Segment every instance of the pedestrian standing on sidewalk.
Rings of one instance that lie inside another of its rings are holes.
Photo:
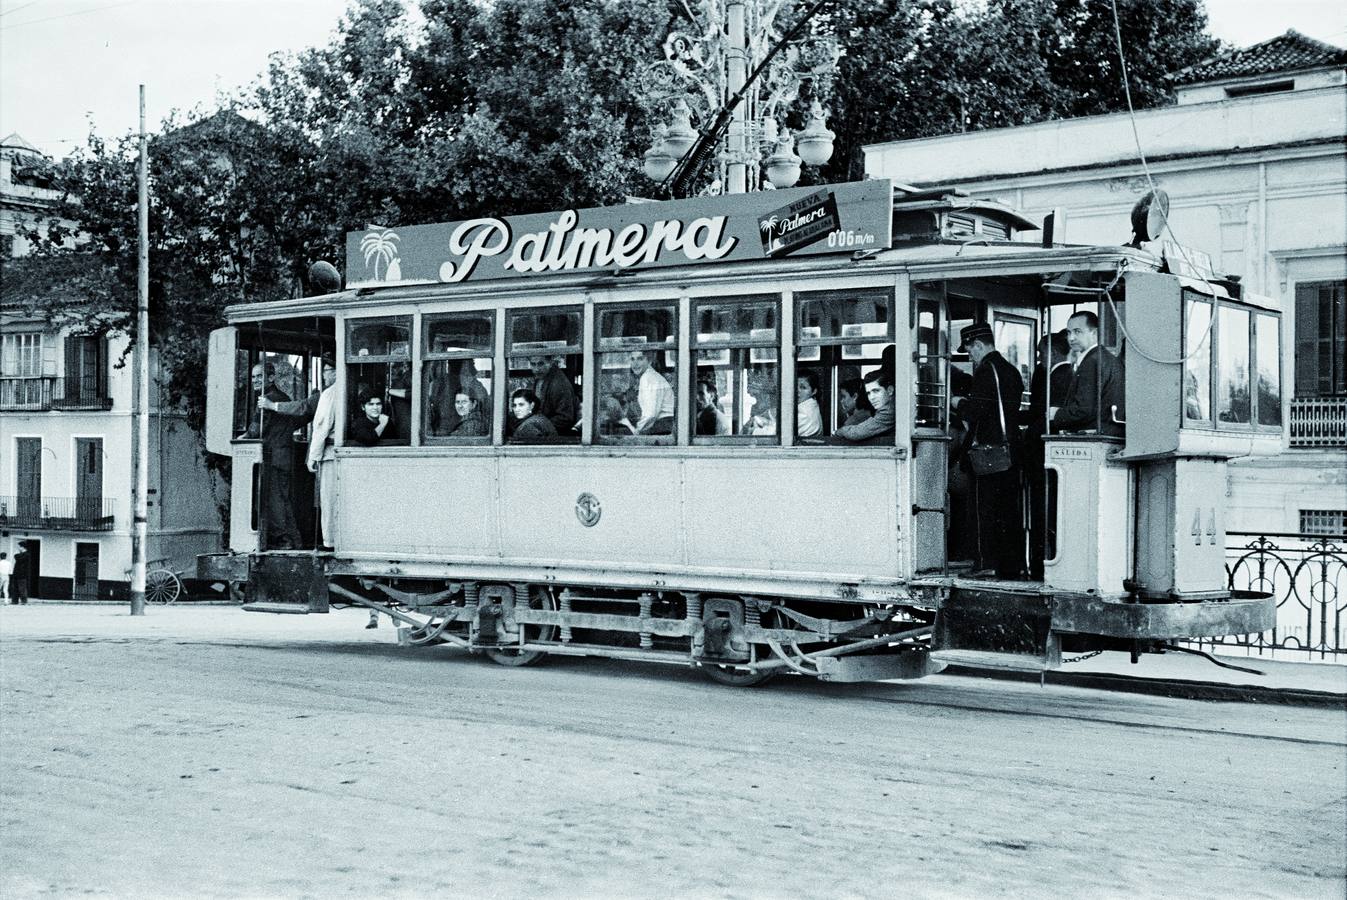
[[[27,605],[29,597],[29,555],[25,547],[20,546],[13,558],[13,573],[11,587],[11,603]],[[35,582],[38,573],[31,573]]]
[[[4,552],[0,552],[0,601],[10,598],[10,580],[13,572],[14,564],[12,560],[8,558],[8,554]]]

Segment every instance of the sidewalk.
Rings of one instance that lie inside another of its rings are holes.
[[[147,606],[144,617],[131,617],[128,604],[34,601],[26,606],[0,605],[0,639],[34,637],[80,640],[130,640],[137,639],[242,644],[258,642],[312,643],[394,643],[396,628],[384,617],[378,629],[365,630],[368,614],[365,609],[340,609],[324,615],[273,615],[243,612],[237,605],[218,603],[181,603],[168,606]],[[1221,661],[1261,671],[1261,675],[1227,669],[1190,653],[1144,654],[1135,666],[1127,653],[1107,652],[1043,673],[1044,681],[1050,684],[1201,699],[1279,703],[1347,708],[1347,665],[1245,656],[1221,656]],[[1038,682],[1039,673],[951,666],[943,675]]]

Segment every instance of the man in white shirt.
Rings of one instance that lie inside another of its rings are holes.
[[[637,401],[640,407],[640,417],[635,426],[635,434],[672,434],[675,411],[675,393],[665,378],[651,366],[654,351],[635,350],[630,353],[630,366],[632,374],[638,379],[638,392]]]
[[[10,580],[14,567],[13,561],[8,558],[8,554],[4,552],[0,552],[0,601],[9,598],[10,594]]]

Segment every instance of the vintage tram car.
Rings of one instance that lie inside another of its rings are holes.
[[[201,558],[199,575],[241,585],[251,611],[322,613],[332,604],[364,604],[398,620],[404,644],[455,644],[512,666],[557,653],[694,664],[719,681],[750,685],[782,671],[838,680],[920,677],[951,664],[1046,668],[1060,664],[1063,644],[1148,650],[1178,639],[1257,632],[1272,626],[1271,599],[1231,594],[1223,567],[1226,460],[1284,447],[1280,319],[1276,304],[1241,292],[1237,282],[1174,274],[1161,256],[1141,247],[1043,246],[1014,239],[1033,224],[999,204],[871,182],[362,232],[348,236],[347,289],[285,302],[234,306],[210,343],[208,449],[233,459],[230,552]],[[1041,483],[1047,535],[1041,580],[999,580],[974,570],[978,525],[965,471],[951,463],[961,437],[953,406],[972,366],[958,348],[961,327],[987,322],[1001,354],[1030,380],[1037,340],[1083,309],[1098,316],[1100,345],[1125,371],[1125,408],[1110,403],[1097,427],[1057,434],[1044,423]],[[257,440],[255,366],[290,399],[320,389],[319,357],[335,360],[335,435],[328,457],[330,534],[318,536],[302,421],[293,432],[292,508],[307,545],[276,549],[264,442]],[[858,379],[878,370],[892,376],[893,427],[862,441],[841,438]],[[515,442],[510,394],[532,389],[559,426],[547,442]],[[388,423],[372,447],[349,439],[369,397],[379,398]]]

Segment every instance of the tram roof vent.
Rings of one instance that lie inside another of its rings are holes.
[[[1041,226],[995,200],[972,198],[965,191],[949,188],[896,193],[893,208],[893,232],[895,241],[914,241],[965,240],[976,237],[991,240],[1014,240],[1018,232],[1036,230]]]

